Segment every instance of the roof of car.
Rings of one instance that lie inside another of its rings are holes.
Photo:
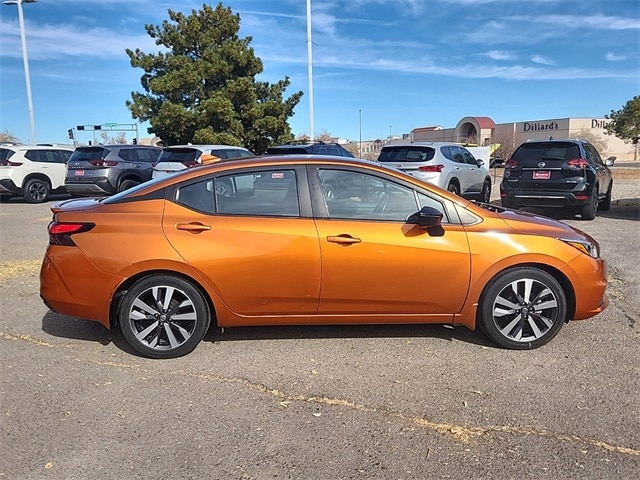
[[[13,144],[1,144],[0,148],[7,148],[17,150],[47,150],[56,149],[69,150],[74,151],[75,147],[71,145],[35,145]]]

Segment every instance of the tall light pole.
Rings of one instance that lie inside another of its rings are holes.
[[[35,126],[34,119],[29,70],[28,63],[24,22],[22,7],[22,3],[33,3],[37,0],[6,0],[1,3],[8,5],[17,5],[22,48],[22,52],[25,76],[27,98],[29,115],[31,132],[31,143],[36,144]]]
[[[362,158],[362,111],[363,110],[359,109],[359,157]]]
[[[307,38],[308,70],[309,108],[309,125],[310,133],[309,133],[311,142],[314,142],[314,126],[313,93],[313,80],[312,57],[312,47],[311,24],[311,0],[307,0]]]

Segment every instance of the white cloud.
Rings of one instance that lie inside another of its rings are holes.
[[[544,65],[548,65],[550,66],[555,65],[555,62],[551,59],[542,55],[534,55],[530,57],[532,62]]]
[[[614,53],[615,52],[606,52],[608,53],[604,56],[607,61],[614,62],[625,60],[627,57],[623,55],[619,55]]]
[[[484,55],[494,60],[511,60],[515,58],[515,56],[512,52],[501,50],[494,50],[492,51],[486,52]]]

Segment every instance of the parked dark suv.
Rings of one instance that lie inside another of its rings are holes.
[[[572,139],[568,140],[530,141],[520,145],[506,163],[503,179],[500,185],[502,206],[512,208],[527,207],[556,207],[573,208],[579,211],[582,219],[589,220],[595,218],[597,209],[606,210],[610,209],[613,182],[611,172],[608,167],[613,165],[615,157],[610,157],[604,162],[595,148],[586,140]]]
[[[65,182],[65,186],[68,192],[77,196],[100,196],[109,195],[126,190],[152,178],[152,167],[163,149],[157,147],[138,145],[123,145],[103,145],[78,147],[67,162],[67,172]]]
[[[350,152],[340,145],[321,142],[315,142],[317,143],[301,144],[294,144],[294,143],[270,147],[267,150],[267,154],[273,155],[296,154],[332,155],[335,156],[349,157],[353,158],[354,157]]]

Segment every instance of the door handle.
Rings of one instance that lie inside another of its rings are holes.
[[[361,243],[361,239],[348,235],[344,235],[330,236],[326,236],[326,240],[331,243],[335,243],[343,245],[348,245],[357,243]]]
[[[202,224],[197,222],[192,223],[180,223],[176,224],[176,229],[179,230],[187,231],[191,233],[199,233],[205,231],[211,230],[211,226]]]

